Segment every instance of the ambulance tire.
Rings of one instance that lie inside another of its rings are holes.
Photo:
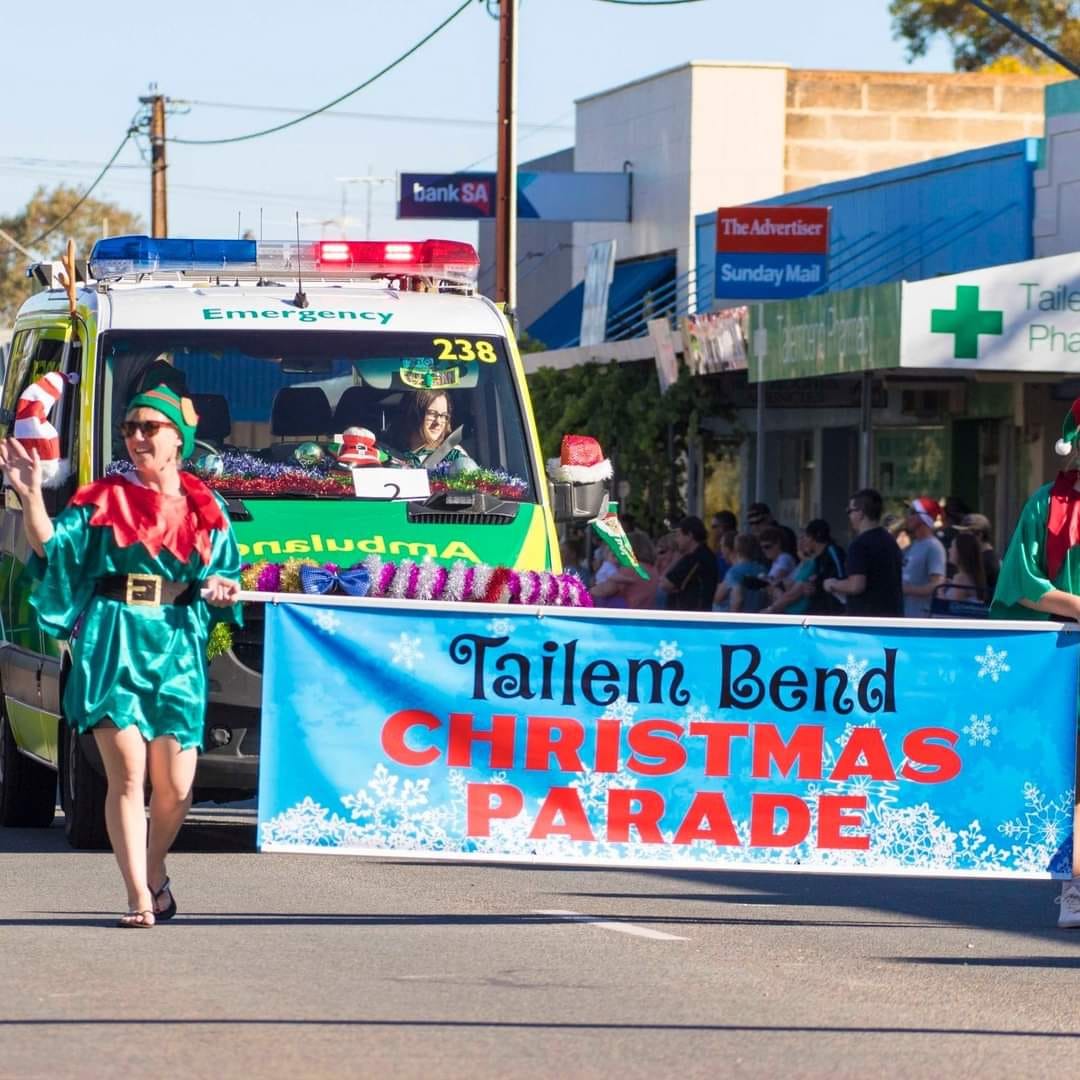
[[[0,708],[0,826],[42,828],[50,826],[55,815],[56,797],[56,773],[49,767],[25,755],[18,750],[5,711]]]
[[[60,783],[61,789],[61,802],[65,819],[65,833],[70,847],[79,850],[108,850],[110,846],[105,825],[105,806],[106,780],[94,767],[83,749],[81,737],[62,722],[61,727]]]

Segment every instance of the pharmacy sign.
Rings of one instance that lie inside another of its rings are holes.
[[[1010,264],[903,285],[901,304],[901,368],[1017,371],[1065,373],[1080,372],[1080,254],[1070,254]]]

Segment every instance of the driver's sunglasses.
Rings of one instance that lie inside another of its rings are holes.
[[[441,423],[449,420],[449,413],[435,410],[427,410],[424,414],[425,419],[431,422],[437,422]]]
[[[118,429],[125,439],[132,438],[139,432],[149,439],[155,437],[160,429],[167,427],[177,430],[176,425],[166,421],[147,420],[149,421],[123,421],[118,425]]]

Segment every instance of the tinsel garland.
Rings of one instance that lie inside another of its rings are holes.
[[[210,632],[207,643],[206,652],[207,662],[213,661],[218,656],[230,651],[233,646],[233,637],[230,625],[219,621]]]
[[[539,606],[592,607],[592,598],[579,578],[569,573],[556,574],[550,571],[523,571],[457,561],[448,569],[427,559],[422,562],[407,559],[397,563],[372,555],[348,569],[365,568],[372,583],[367,596],[432,601],[461,601]],[[301,566],[317,567],[321,564],[309,559],[291,559],[279,564],[263,560],[241,567],[241,584],[245,590],[257,592],[301,592],[300,571]]]

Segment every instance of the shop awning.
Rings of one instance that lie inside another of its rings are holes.
[[[673,255],[616,264],[609,294],[607,326],[609,335],[614,331],[621,337],[632,337],[645,332],[645,315],[633,319],[648,292],[657,290],[675,279],[676,261]],[[580,335],[584,288],[583,283],[579,283],[525,329],[529,336],[545,344],[548,349],[559,349],[577,345]],[[658,313],[650,312],[648,318]]]

